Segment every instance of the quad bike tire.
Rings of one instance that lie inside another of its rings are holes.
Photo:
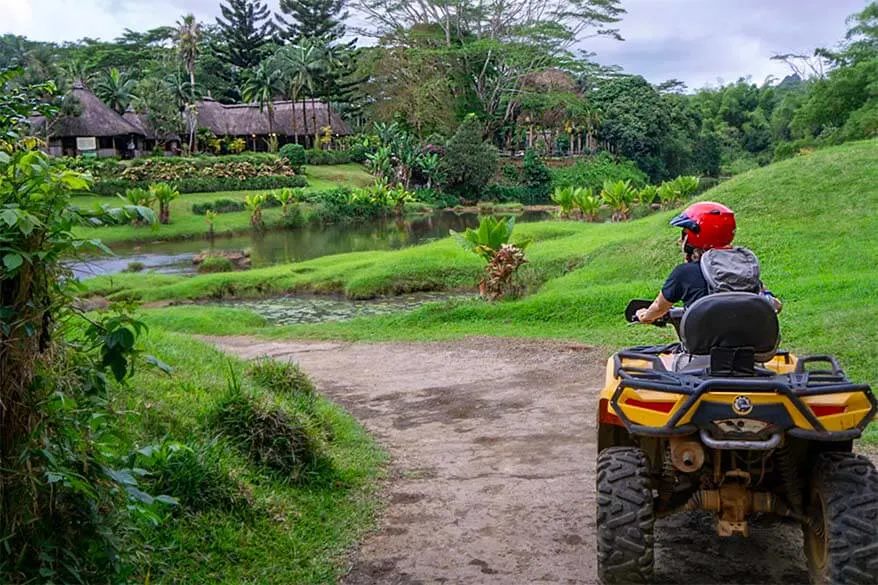
[[[634,447],[611,447],[600,452],[597,463],[597,526],[598,574],[603,584],[639,584],[652,582],[654,568],[654,528],[655,518],[647,457],[641,449]]]
[[[878,581],[878,471],[867,458],[850,453],[831,452],[819,455],[811,480],[809,506],[810,525],[805,525],[805,550],[811,580],[814,585],[845,584],[856,585],[875,585]]]

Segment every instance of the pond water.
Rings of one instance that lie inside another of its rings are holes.
[[[304,295],[253,300],[231,301],[216,304],[218,306],[246,308],[266,318],[270,323],[280,325],[319,323],[344,320],[359,317],[390,314],[413,310],[427,303],[461,299],[465,300],[479,298],[476,294],[417,293],[408,295],[359,301],[339,298]]]
[[[70,263],[76,277],[82,279],[99,275],[123,272],[131,262],[141,262],[145,269],[163,273],[194,273],[193,257],[206,250],[227,251],[249,249],[253,268],[306,260],[333,254],[360,251],[397,249],[446,237],[451,229],[461,231],[479,224],[479,215],[475,213],[455,213],[451,211],[442,211],[434,214],[401,220],[383,220],[363,223],[309,226],[293,230],[281,230],[258,233],[249,232],[231,237],[217,237],[211,241],[203,239],[141,243],[123,243],[111,245],[116,256],[93,257]],[[517,216],[518,222],[541,221],[549,218],[549,213],[542,211],[526,211]]]

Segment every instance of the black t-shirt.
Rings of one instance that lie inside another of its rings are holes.
[[[701,270],[700,264],[696,262],[688,262],[677,266],[672,272],[662,287],[662,295],[671,303],[683,302],[687,307],[699,299],[708,295],[708,286]]]

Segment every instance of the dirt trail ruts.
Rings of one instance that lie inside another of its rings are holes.
[[[430,343],[269,342],[248,338],[209,338],[223,350],[248,358],[265,355],[298,361],[317,383],[320,391],[352,412],[391,454],[392,463],[379,530],[365,539],[343,584],[354,585],[596,583],[594,470],[596,397],[604,377],[605,354],[583,346],[563,342],[485,339]],[[755,523],[750,539],[718,539],[710,517],[691,513],[660,521],[657,533],[657,581],[664,583],[807,583],[799,526],[780,522]]]

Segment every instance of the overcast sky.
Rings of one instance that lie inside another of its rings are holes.
[[[866,0],[621,0],[628,13],[618,25],[626,41],[618,42],[607,39],[589,39],[583,43],[583,48],[596,52],[599,63],[620,65],[629,72],[642,74],[654,84],[674,77],[683,80],[692,88],[736,80],[749,74],[759,84],[769,75],[783,76],[788,72],[785,66],[768,60],[773,53],[810,51],[816,46],[832,46],[842,38],[846,29],[844,18],[868,5]],[[0,0],[0,33],[20,34],[36,40],[73,41],[86,36],[108,40],[115,38],[126,28],[141,30],[172,24],[185,12],[193,12],[199,19],[212,21],[219,12],[219,0]],[[267,0],[270,7],[276,8],[278,0]]]

